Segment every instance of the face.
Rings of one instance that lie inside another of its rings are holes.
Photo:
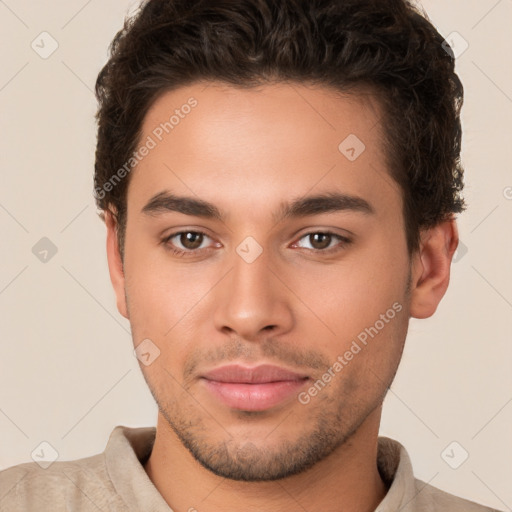
[[[201,464],[220,476],[240,480],[273,480],[303,471],[337,450],[378,410],[399,363],[408,324],[410,267],[403,222],[401,191],[386,169],[378,104],[368,95],[342,96],[326,88],[279,84],[244,90],[217,83],[198,83],[161,95],[146,115],[140,140],[147,149],[132,173],[128,190],[123,290],[118,293],[120,311],[130,319],[134,344],[151,348],[141,369],[169,429]]]

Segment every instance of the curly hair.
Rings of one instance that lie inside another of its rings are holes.
[[[162,93],[202,80],[220,81],[238,87],[249,88],[264,84],[290,81],[334,88],[342,92],[356,94],[363,89],[373,91],[383,109],[382,127],[388,172],[401,188],[407,245],[410,256],[419,248],[420,232],[452,217],[467,208],[461,195],[463,187],[463,169],[460,161],[461,139],[460,111],[463,101],[463,87],[456,73],[454,56],[424,11],[406,0],[146,0],[133,16],[127,18],[111,43],[109,60],[100,72],[96,83],[98,134],[95,163],[94,196],[102,219],[107,208],[115,217],[121,258],[123,254],[127,207],[126,200],[130,174],[125,171],[122,179],[113,180],[130,159],[139,142],[142,123],[149,108]]]

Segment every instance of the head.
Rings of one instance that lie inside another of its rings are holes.
[[[453,216],[464,209],[460,159],[462,87],[441,36],[424,15],[405,0],[271,0],[207,1],[154,0],[144,3],[113,40],[110,59],[98,76],[98,139],[95,170],[95,198],[108,229],[107,247],[109,266],[120,312],[130,320],[135,347],[148,338],[161,355],[142,370],[169,429],[206,468],[229,478],[251,480],[275,479],[305,470],[332,453],[377,414],[400,359],[410,317],[424,318],[433,314],[448,285],[449,264],[458,241]],[[258,411],[213,401],[203,375],[226,362],[276,364],[308,377],[296,397]]]

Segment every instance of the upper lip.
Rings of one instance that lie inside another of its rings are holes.
[[[228,365],[216,368],[202,375],[203,378],[214,381],[230,383],[248,383],[252,384],[299,380],[306,379],[307,375],[289,370],[284,368],[272,365],[266,364],[254,367],[245,367],[241,365],[235,364],[233,365]]]

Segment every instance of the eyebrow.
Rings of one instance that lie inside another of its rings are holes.
[[[297,218],[341,211],[350,211],[368,215],[375,214],[375,210],[371,204],[361,197],[337,192],[329,192],[295,199],[290,202],[283,202],[273,218],[276,223],[291,218]],[[225,215],[213,204],[207,201],[191,197],[174,195],[166,190],[153,196],[141,210],[143,214],[154,217],[171,212],[177,212],[187,215],[224,221]]]

